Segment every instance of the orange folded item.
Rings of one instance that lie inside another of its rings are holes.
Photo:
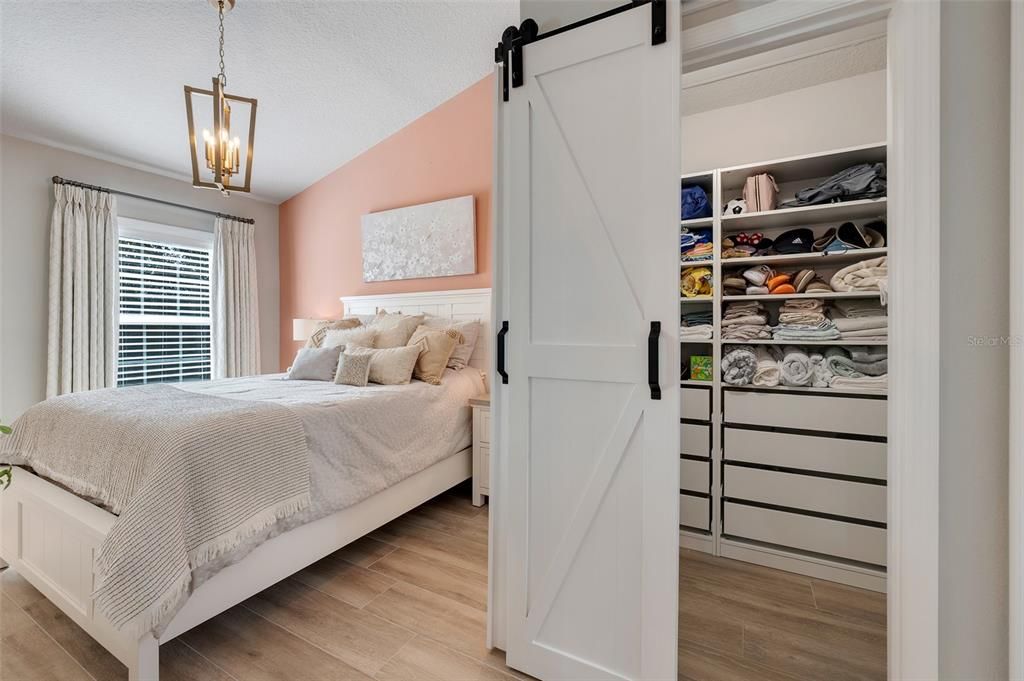
[[[778,274],[768,279],[765,284],[770,291],[774,293],[777,287],[790,284],[792,278],[792,274]]]
[[[796,288],[792,285],[787,283],[776,287],[770,290],[770,294],[776,294],[780,295],[796,293]]]

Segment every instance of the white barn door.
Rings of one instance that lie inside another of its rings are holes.
[[[523,49],[523,86],[510,89],[507,160],[508,272],[510,295],[507,366],[508,444],[508,664],[542,679],[674,679],[677,653],[679,327],[680,69],[678,3],[667,3],[667,41],[652,45],[652,5],[643,5],[526,45]]]

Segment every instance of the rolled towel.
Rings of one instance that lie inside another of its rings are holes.
[[[824,356],[818,353],[813,353],[809,355],[813,371],[813,377],[812,384],[814,387],[825,388],[830,386],[830,382],[833,377],[833,375],[827,366]]]
[[[783,352],[783,358],[780,364],[780,370],[781,374],[780,381],[782,385],[791,386],[808,386],[813,382],[814,372],[810,359],[804,351],[794,346],[786,346]]]
[[[757,355],[751,348],[740,346],[726,346],[722,362],[722,377],[724,382],[730,385],[742,386],[750,383],[756,371],[757,365]]]
[[[773,349],[771,350],[763,346],[757,346],[756,350],[757,364],[752,380],[753,385],[772,387],[779,385],[780,379],[780,371],[778,359],[773,353]]]

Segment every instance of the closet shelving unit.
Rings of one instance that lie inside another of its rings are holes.
[[[699,265],[713,269],[713,296],[680,299],[680,314],[707,305],[713,313],[713,340],[680,340],[682,372],[693,354],[713,357],[713,381],[681,380],[681,423],[680,538],[683,547],[875,590],[885,590],[886,452],[885,393],[831,388],[728,386],[720,380],[723,345],[871,346],[886,347],[887,341],[723,341],[720,334],[723,309],[728,302],[759,300],[774,304],[789,299],[826,299],[879,298],[878,292],[722,296],[723,273],[761,264],[787,271],[813,267],[827,282],[833,272],[852,263],[886,255],[886,247],[837,252],[722,259],[722,238],[756,231],[772,237],[795,227],[809,227],[817,235],[848,220],[859,224],[887,216],[887,200],[880,198],[724,216],[722,206],[740,195],[746,177],[763,172],[772,173],[779,187],[779,201],[853,164],[886,161],[886,143],[882,143],[684,175],[680,185],[700,184],[715,207],[712,218],[680,221],[680,228],[712,228],[714,247],[712,260],[680,263],[680,270]]]

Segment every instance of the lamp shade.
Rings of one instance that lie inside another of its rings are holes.
[[[293,341],[305,341],[309,339],[315,331],[317,326],[322,320],[318,319],[293,319]]]

